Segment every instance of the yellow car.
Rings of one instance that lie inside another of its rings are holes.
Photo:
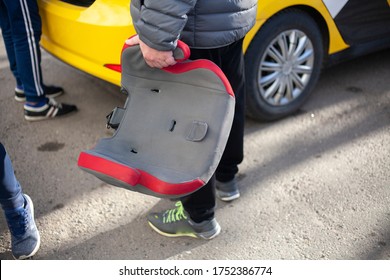
[[[257,120],[275,120],[295,112],[309,96],[317,82],[322,67],[330,65],[336,62],[390,47],[390,0],[262,0],[258,2],[257,23],[246,37],[244,43],[247,83],[247,115]],[[121,50],[125,40],[135,33],[129,12],[130,0],[38,0],[43,24],[43,33],[41,44],[45,50],[61,60],[85,72],[112,83],[120,85],[119,67]]]

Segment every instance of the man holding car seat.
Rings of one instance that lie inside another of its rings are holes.
[[[243,161],[243,146],[245,111],[245,87],[244,60],[242,46],[244,36],[253,26],[255,22],[257,9],[257,0],[216,0],[212,1],[204,0],[169,0],[165,1],[143,0],[131,0],[131,14],[134,26],[138,35],[125,42],[130,45],[139,44],[146,63],[152,67],[161,68],[176,64],[172,54],[179,38],[190,47],[191,53],[190,60],[207,59],[212,61],[221,68],[232,86],[236,101],[234,118],[227,144],[220,163],[214,175],[206,185],[191,195],[182,198],[176,204],[176,208],[159,213],[152,213],[147,216],[150,226],[159,233],[166,236],[188,236],[209,239],[216,237],[220,232],[220,227],[214,216],[215,204],[215,192],[221,200],[230,201],[239,197],[236,175],[238,171],[238,165]]]

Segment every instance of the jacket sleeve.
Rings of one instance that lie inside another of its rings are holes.
[[[177,41],[187,21],[187,14],[196,4],[197,0],[132,0],[130,8],[133,24],[141,40],[150,47],[162,51],[174,50],[176,47]]]

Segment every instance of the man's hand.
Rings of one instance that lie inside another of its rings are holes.
[[[140,49],[146,62],[150,67],[159,68],[167,67],[176,64],[176,62],[173,56],[173,52],[171,51],[160,51],[152,48],[147,45],[140,40],[138,35],[137,35],[127,40],[126,39],[126,44],[131,45],[135,45],[139,44],[140,45]]]

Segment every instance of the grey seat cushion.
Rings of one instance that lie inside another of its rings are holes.
[[[79,167],[110,184],[154,196],[173,198],[190,194],[204,185],[212,176],[220,160],[227,141],[233,119],[235,98],[229,83],[223,73],[215,64],[208,60],[182,61],[173,66],[163,69],[151,68],[145,63],[138,45],[125,48],[122,53],[122,87],[128,94],[118,129],[112,137],[101,139],[94,148],[81,153],[79,159]]]

